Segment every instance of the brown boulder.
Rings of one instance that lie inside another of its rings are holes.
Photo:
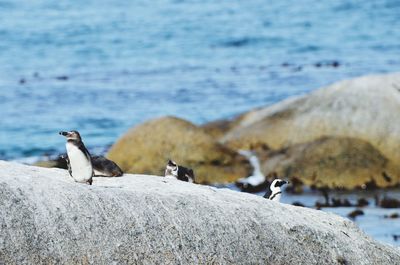
[[[279,151],[270,151],[266,160],[262,162],[262,171],[267,174],[272,172],[276,172],[280,176],[287,178],[296,178],[301,180],[304,184],[319,187],[352,189],[359,187],[365,187],[371,184],[380,187],[394,186],[400,182],[400,167],[389,160],[379,151],[367,142],[362,140],[353,138],[331,137],[324,137],[313,141],[301,144],[297,144]]]
[[[268,107],[257,109],[244,114],[234,121],[235,125],[222,137],[221,142],[237,149],[248,149],[252,144],[263,143],[274,149],[281,149],[296,144],[313,141],[324,136],[347,137],[360,139],[368,142],[377,149],[386,157],[392,161],[400,161],[400,73],[392,74],[367,76],[339,82],[323,89],[317,90],[307,95],[288,99]]]
[[[247,176],[250,170],[250,166],[246,159],[238,154],[234,151],[216,142],[214,138],[204,132],[204,130],[187,121],[173,117],[163,117],[146,122],[131,129],[112,146],[107,156],[110,159],[116,162],[121,167],[124,172],[148,174],[163,175],[166,163],[168,159],[174,160],[181,165],[193,168],[196,176],[196,182],[201,183],[217,183],[232,182],[242,177]]]

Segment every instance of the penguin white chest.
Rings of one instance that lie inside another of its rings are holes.
[[[80,150],[77,146],[71,143],[67,143],[66,146],[67,151],[70,164],[72,172],[72,175],[75,181],[80,182],[86,182],[92,177],[93,171],[92,165],[90,160],[87,157],[85,153]]]

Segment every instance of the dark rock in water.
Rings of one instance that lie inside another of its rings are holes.
[[[357,216],[365,215],[364,214],[364,212],[362,210],[358,209],[355,210],[351,212],[347,215],[348,217],[354,220]]]
[[[322,194],[325,200],[324,204],[327,205],[331,204],[330,203],[329,196],[329,189],[326,187],[322,187],[318,189]]]
[[[339,62],[334,60],[335,61],[332,61],[318,62],[313,65],[318,68],[323,67],[331,67],[336,68],[340,66],[340,63]]]
[[[385,208],[400,208],[400,200],[394,199],[396,198],[385,197],[384,198],[380,200],[379,205],[380,203],[380,207]]]
[[[342,207],[353,207],[353,204],[347,199],[343,199],[342,203]]]
[[[380,206],[380,196],[377,194],[375,194],[374,197],[374,202],[376,207]]]
[[[340,66],[340,63],[337,61],[333,61],[332,63],[331,61],[331,66],[335,68]]]
[[[358,199],[357,203],[357,207],[364,207],[369,205],[368,199],[367,201],[365,198],[361,198],[359,199]]]
[[[317,201],[315,204],[315,207],[319,208],[326,207],[353,207],[354,205],[347,199],[336,198],[332,198],[330,202],[329,199],[329,197],[325,196],[325,202],[323,203]]]
[[[294,206],[305,207],[305,205],[300,202],[296,201],[297,202],[293,202],[292,205]]]
[[[332,198],[332,202],[331,206],[334,207],[351,207],[353,206],[348,199],[340,199]]]
[[[69,77],[65,75],[61,75],[63,76],[57,76],[56,79],[61,81],[65,81],[69,79]]]
[[[389,215],[385,215],[384,218],[395,219],[399,218],[400,215],[397,213],[393,213]]]
[[[326,207],[330,207],[330,204],[328,203],[322,203],[318,201],[314,203],[316,204],[315,205],[316,209],[320,209]]]
[[[19,81],[19,85],[20,83],[21,85],[26,83],[26,79],[25,78],[21,78]]]
[[[396,241],[400,239],[400,235],[391,235],[393,236],[393,240]]]

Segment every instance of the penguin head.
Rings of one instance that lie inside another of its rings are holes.
[[[174,162],[175,161],[169,160],[166,166],[165,175],[172,175],[177,177],[178,175],[178,165]]]
[[[69,140],[72,140],[81,141],[81,137],[78,131],[72,130],[74,131],[67,131],[69,132],[63,131],[59,132],[59,134],[66,137],[68,141]]]
[[[277,191],[279,191],[283,185],[288,184],[288,182],[284,180],[278,179],[276,179],[271,183],[270,188],[272,192]]]

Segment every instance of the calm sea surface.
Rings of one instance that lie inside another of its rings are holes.
[[[400,0],[375,1],[265,1],[257,0],[235,1],[169,1],[165,0],[143,1],[44,1],[0,0],[0,159],[16,159],[56,153],[64,150],[64,139],[56,134],[59,130],[77,129],[81,132],[89,148],[110,145],[130,127],[151,118],[164,115],[176,115],[199,124],[215,119],[229,117],[252,108],[273,103],[293,95],[305,93],[339,80],[365,74],[391,72],[400,70]]]
[[[164,115],[176,115],[199,124],[216,119],[229,117],[255,107],[271,104],[291,96],[306,93],[336,81],[366,74],[400,71],[400,0],[366,1],[307,1],[265,1],[257,0],[235,1],[178,1],[157,0],[149,1],[80,1],[76,0],[64,1],[37,0],[33,1],[0,1],[0,159],[26,161],[64,151],[64,139],[57,134],[60,130],[76,129],[80,131],[87,146],[92,150],[99,150],[111,144],[130,127],[148,119]],[[378,209],[372,207],[365,210],[371,213],[359,218],[361,227],[377,239],[396,244],[391,237],[400,229],[398,225],[383,229],[385,223],[394,221],[384,219]],[[347,210],[333,209],[344,216]]]

